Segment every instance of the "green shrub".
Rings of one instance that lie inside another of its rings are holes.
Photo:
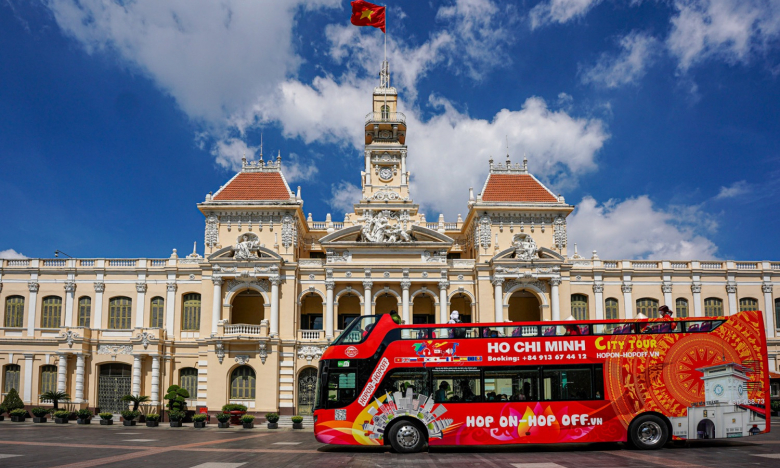
[[[141,414],[137,411],[125,410],[120,413],[122,417],[125,421],[132,421],[136,419]]]
[[[171,385],[167,390],[167,392],[164,398],[168,401],[167,406],[170,411],[177,410],[183,411],[186,407],[186,403],[185,400],[190,397],[190,396],[187,390],[176,385]]]
[[[209,415],[203,414],[198,414],[192,417],[194,422],[203,422],[207,420],[208,416]]]
[[[99,417],[104,420],[112,420],[113,418],[113,414],[109,412],[103,412],[98,414]]]
[[[92,417],[93,413],[88,409],[81,409],[76,412],[76,415],[78,419],[88,419]]]
[[[33,415],[34,416],[40,418],[44,417],[48,415],[50,410],[47,408],[43,408],[37,407],[39,408],[34,408],[30,411]]]
[[[132,411],[138,411],[140,403],[144,403],[150,401],[150,396],[134,395],[126,395],[122,397],[122,401],[128,402],[132,402],[133,406]]]
[[[145,416],[146,420],[155,422],[160,420],[160,415],[156,413],[150,413]]]
[[[292,416],[291,419],[293,423],[300,423],[303,421],[303,417],[301,416]]]
[[[774,411],[780,411],[780,400],[774,400],[776,401],[771,401],[771,410]]]
[[[247,410],[247,406],[242,404],[227,404],[222,406],[222,411],[239,411],[246,412]]]
[[[71,413],[69,411],[63,410],[59,410],[61,411],[57,411],[54,413],[54,417],[60,419],[67,419],[70,417]]]
[[[169,417],[170,421],[180,421],[185,418],[185,413],[182,411],[177,410],[173,410],[169,412]]]
[[[40,395],[42,400],[48,400],[53,402],[53,408],[55,411],[59,409],[58,406],[59,401],[64,401],[70,400],[69,394],[65,392],[53,391],[48,391]]]
[[[25,409],[21,408],[17,408],[10,411],[9,414],[12,416],[22,417],[26,417],[27,416],[27,412]]]
[[[9,414],[16,409],[24,409],[25,405],[19,396],[17,390],[11,387],[3,401],[2,405]]]
[[[279,415],[276,413],[268,413],[267,415],[266,413],[266,418],[269,423],[277,423],[279,419]]]
[[[246,414],[240,418],[240,419],[242,423],[250,423],[254,421],[255,417],[254,415]]]
[[[226,413],[220,413],[216,415],[217,420],[220,422],[224,423],[229,421],[231,417],[231,415]]]

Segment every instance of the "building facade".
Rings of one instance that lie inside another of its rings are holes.
[[[0,390],[17,389],[26,405],[44,404],[39,395],[49,390],[67,391],[76,405],[116,412],[124,408],[122,394],[149,395],[153,404],[160,404],[169,385],[179,384],[190,392],[189,407],[204,406],[216,411],[227,402],[245,403],[255,413],[310,414],[319,358],[330,341],[355,317],[398,311],[405,323],[443,323],[455,309],[464,321],[483,322],[577,319],[614,319],[656,315],[659,305],[666,304],[680,316],[725,316],[744,310],[764,310],[766,320],[770,368],[776,370],[780,342],[775,334],[780,305],[773,288],[780,280],[780,262],[700,261],[687,259],[642,261],[583,258],[568,243],[566,218],[575,209],[529,173],[527,162],[489,161],[489,175],[478,195],[470,190],[465,218],[427,220],[409,192],[405,116],[397,110],[397,92],[390,84],[386,62],[366,120],[362,196],[342,221],[316,221],[304,213],[300,189],[292,191],[284,177],[282,159],[243,161],[242,170],[197,206],[205,217],[204,253],[160,259],[42,259],[2,260],[0,267]]]

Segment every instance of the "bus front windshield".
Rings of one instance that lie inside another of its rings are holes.
[[[362,342],[371,332],[379,318],[378,316],[366,316],[353,320],[341,334],[334,343],[334,345],[339,345],[354,344]]]

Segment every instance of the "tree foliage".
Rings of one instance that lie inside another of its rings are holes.
[[[24,409],[25,405],[19,396],[17,390],[13,388],[11,388],[3,401],[2,406],[6,412],[10,413],[12,411],[16,409]]]
[[[167,390],[167,392],[164,398],[168,401],[167,405],[168,409],[172,411],[174,410],[183,411],[186,407],[186,399],[190,397],[190,396],[187,390],[177,385],[171,385]]]

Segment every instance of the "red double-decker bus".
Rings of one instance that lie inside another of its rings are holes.
[[[770,431],[766,344],[761,311],[746,311],[729,317],[649,320],[428,325],[396,325],[389,316],[367,316],[355,320],[325,352],[320,363],[314,415],[316,440],[330,444],[359,445],[391,445],[397,452],[417,452],[429,445],[468,445],[581,442],[628,442],[640,449],[658,449],[670,440],[746,437]]]

